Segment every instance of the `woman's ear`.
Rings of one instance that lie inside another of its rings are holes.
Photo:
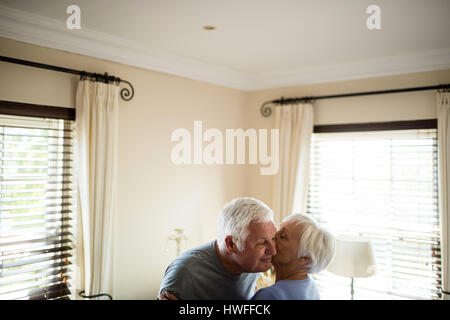
[[[300,264],[307,264],[311,262],[312,261],[311,257],[302,257],[298,260],[300,260]]]

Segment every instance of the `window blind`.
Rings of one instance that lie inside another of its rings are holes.
[[[439,215],[438,210],[437,135],[436,129],[421,129],[419,130],[401,130],[370,132],[323,133],[313,134],[310,164],[310,179],[307,212],[336,235],[352,235],[369,237],[372,241],[375,253],[377,272],[372,278],[355,278],[355,299],[441,299],[441,261]],[[350,279],[334,275],[326,270],[315,276],[323,299],[346,299],[350,297]]]
[[[0,299],[67,299],[70,294],[72,252],[72,136],[71,121],[62,120],[0,115]]]

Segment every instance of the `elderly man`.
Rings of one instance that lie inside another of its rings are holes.
[[[320,272],[326,268],[333,258],[335,249],[335,238],[331,233],[322,227],[313,219],[305,215],[299,214],[295,214],[284,219],[280,230],[276,233],[277,247],[277,253],[272,262],[276,272],[276,284],[259,290],[252,299],[257,300],[320,300],[320,295],[314,281],[309,275]]]
[[[251,198],[237,198],[226,204],[219,215],[217,240],[185,252],[173,261],[166,270],[159,291],[159,299],[218,299],[239,300],[251,298],[254,293],[259,273],[269,270],[272,260],[272,256],[276,254],[275,234],[276,230],[273,221],[273,211],[261,201]]]

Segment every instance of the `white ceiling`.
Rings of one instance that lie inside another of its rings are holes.
[[[211,0],[0,0],[0,36],[6,37],[97,57],[246,90],[392,74],[444,69],[450,69],[450,0],[442,0]],[[381,30],[368,30],[366,26],[366,7],[376,3],[381,9]],[[65,8],[76,3],[81,9],[81,30],[69,30],[64,26],[68,15]],[[205,25],[212,25],[217,28],[213,31],[206,31],[201,28]],[[5,10],[9,8],[21,10]]]

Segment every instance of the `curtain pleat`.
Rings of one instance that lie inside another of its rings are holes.
[[[85,291],[86,295],[105,293],[112,295],[113,272],[112,267],[113,241],[112,234],[116,208],[117,191],[118,139],[118,129],[119,111],[118,107],[119,91],[117,85],[83,80],[78,85],[76,99],[76,157],[78,184],[78,236],[77,243],[77,288]]]
[[[450,272],[449,255],[450,244],[448,235],[450,230],[449,207],[450,192],[449,188],[450,184],[450,158],[447,153],[450,149],[450,92],[438,92],[437,95],[438,132],[438,144],[439,166],[439,205],[441,230],[442,276],[442,290],[448,293],[443,295],[443,299],[450,300],[450,294],[448,294],[450,290],[449,276]]]
[[[309,176],[309,162],[311,139],[313,128],[313,109],[311,104],[294,104],[290,105],[277,106],[275,109],[275,116],[276,126],[279,130],[280,138],[280,167],[275,179],[273,194],[273,208],[275,215],[275,220],[278,224],[286,217],[294,213],[304,213],[306,208]]]

